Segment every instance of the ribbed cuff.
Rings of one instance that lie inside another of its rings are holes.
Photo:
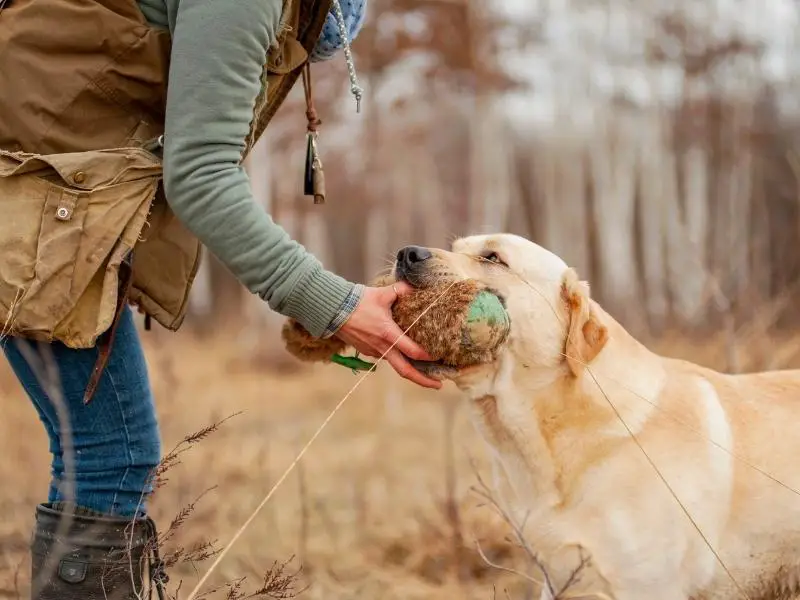
[[[348,295],[343,303],[340,307],[338,312],[326,329],[322,337],[326,339],[332,337],[344,324],[359,304],[363,294],[364,288],[363,284],[356,284]]]
[[[286,305],[281,312],[286,316],[294,319],[299,323],[314,337],[321,338],[335,320],[340,319],[341,312],[356,285],[318,266],[305,275],[296,285],[287,299]],[[346,317],[341,320],[342,325],[346,321]]]

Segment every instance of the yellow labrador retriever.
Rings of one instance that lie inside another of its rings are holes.
[[[514,490],[524,521],[525,536],[549,571],[550,585],[544,586],[542,598],[553,598],[577,566],[579,551],[591,557],[591,565],[562,597],[603,597],[625,600],[791,599],[800,593],[800,370],[729,376],[688,362],[656,355],[636,340],[591,298],[589,288],[561,258],[528,240],[512,235],[478,235],[457,240],[450,251],[409,246],[398,252],[394,276],[418,287],[470,277],[491,286],[505,302],[511,321],[511,332],[495,363],[456,371],[427,366],[428,373],[453,381],[471,402],[480,428]]]

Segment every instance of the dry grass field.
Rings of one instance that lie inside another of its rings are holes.
[[[273,564],[287,561],[286,574],[303,567],[293,585],[300,598],[414,600],[532,598],[531,584],[520,575],[489,566],[476,550],[476,539],[489,560],[506,568],[532,573],[526,554],[511,541],[512,530],[474,490],[479,485],[477,473],[491,482],[484,448],[452,388],[430,393],[399,380],[385,365],[360,384],[210,578],[208,588],[223,586],[208,598],[236,597],[225,585],[240,582],[242,594],[256,591]],[[187,330],[174,335],[158,330],[144,335],[161,420],[164,451],[172,450],[185,436],[235,414],[207,437],[182,453],[153,499],[152,513],[163,532],[182,509],[195,505],[163,551],[188,550],[209,541],[224,546],[340,400],[362,378],[336,366],[315,368],[281,367],[240,363],[234,337],[217,333],[200,339]],[[26,551],[34,506],[46,494],[49,466],[46,439],[36,415],[4,364],[0,361],[0,396],[3,402],[0,441],[0,598],[26,598],[29,567]],[[741,369],[761,368],[768,357],[780,357],[781,367],[797,364],[797,346],[795,339],[779,340],[751,337],[739,342]],[[701,343],[675,340],[652,344],[662,351],[723,369],[730,358],[730,344],[720,336]],[[179,560],[171,570],[170,593],[185,598],[212,561]]]

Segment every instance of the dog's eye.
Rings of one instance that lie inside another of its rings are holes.
[[[483,255],[483,259],[487,261],[502,265],[507,266],[505,262],[501,260],[497,253],[491,251],[490,253]]]

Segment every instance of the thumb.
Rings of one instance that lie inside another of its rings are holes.
[[[384,286],[376,288],[378,291],[378,298],[380,303],[389,307],[393,306],[398,297],[402,296],[414,291],[413,286],[403,281],[396,281]]]
[[[403,281],[398,281],[388,286],[387,286],[391,293],[393,300],[401,296],[406,295],[414,291],[416,289],[407,282]]]

